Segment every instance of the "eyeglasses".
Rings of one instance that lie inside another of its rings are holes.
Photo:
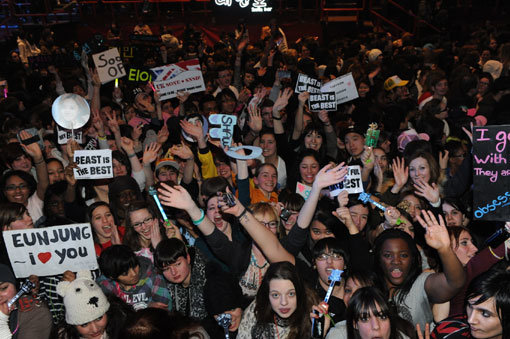
[[[9,185],[5,187],[5,190],[8,191],[16,191],[17,189],[24,190],[29,188],[30,187],[26,184],[21,184],[17,186],[15,185]]]
[[[264,225],[266,227],[268,227],[272,229],[276,229],[278,225],[278,222],[276,221],[272,221],[268,222],[260,221],[260,223]]]
[[[337,261],[343,259],[343,256],[337,253],[321,253],[317,258],[317,260],[321,261],[325,261],[329,258],[330,258],[335,261]]]
[[[134,229],[135,228],[139,228],[143,225],[147,225],[155,218],[153,217],[149,217],[147,218],[141,222],[135,223],[132,225]]]

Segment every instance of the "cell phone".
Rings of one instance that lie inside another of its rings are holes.
[[[279,72],[278,70],[278,75],[280,80],[287,79],[291,79],[291,72],[287,70],[280,70]]]
[[[222,194],[222,198],[224,203],[228,205],[226,206],[232,207],[236,205],[235,198],[233,194],[227,192]]]
[[[292,212],[285,208],[281,211],[280,218],[280,219],[286,222],[287,222],[290,217],[292,214]]]
[[[44,149],[44,144],[41,139],[36,128],[30,128],[24,130],[29,133],[32,137],[23,141],[20,137],[20,133],[17,134],[17,138],[19,142],[25,145],[29,145],[33,143],[37,142],[41,148],[42,149]]]

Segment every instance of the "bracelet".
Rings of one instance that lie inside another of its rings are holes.
[[[106,135],[102,136],[98,135],[98,139],[100,140],[104,140],[102,141],[106,140],[107,140],[107,139]]]
[[[192,220],[192,223],[196,226],[197,226],[201,223],[202,223],[205,217],[205,213],[203,209],[200,209],[201,213],[201,215],[199,219],[197,220]]]
[[[38,165],[44,163],[45,162],[43,158],[42,160],[41,160],[38,162],[34,162],[34,165]]]
[[[489,249],[491,253],[496,259],[500,260],[504,259],[504,255],[503,257],[500,257],[496,255],[490,245],[489,248]]]
[[[246,207],[243,211],[237,218],[240,219],[247,213],[247,209]]]
[[[277,120],[278,121],[282,120],[282,117],[275,117],[273,114],[273,120]]]
[[[136,156],[136,153],[131,153],[133,154],[127,154],[128,156],[128,158],[132,158]]]

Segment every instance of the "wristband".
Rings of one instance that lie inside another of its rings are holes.
[[[489,246],[489,250],[492,255],[497,259],[500,260],[505,259],[504,255],[503,257],[500,257],[496,255],[491,247],[492,246]]]
[[[136,153],[131,153],[133,154],[128,154],[128,158],[132,158],[136,156]]]
[[[202,223],[205,217],[205,213],[203,209],[200,209],[201,213],[201,215],[199,219],[197,220],[192,220],[192,223],[196,226],[197,226],[201,223]]]
[[[243,211],[237,218],[240,219],[246,214],[248,209],[246,207]]]
[[[45,162],[44,159],[41,160],[37,162],[34,162],[34,165],[38,165],[44,163]]]
[[[106,140],[107,140],[107,139],[106,135],[102,136],[98,135],[98,139],[100,140],[104,140],[102,141]]]

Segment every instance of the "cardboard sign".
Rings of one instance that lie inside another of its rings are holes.
[[[262,152],[262,148],[255,146],[244,145],[242,146],[234,147],[225,152],[228,156],[236,159],[243,160],[255,159],[261,156]],[[247,155],[241,155],[235,152],[240,149],[242,149],[250,151],[251,153]]]
[[[58,144],[67,144],[68,140],[74,139],[79,143],[77,144],[82,144],[83,142],[83,131],[81,130],[68,130],[57,127],[58,139]]]
[[[346,190],[350,194],[355,194],[360,193],[364,191],[363,186],[361,175],[361,169],[359,165],[349,166],[348,173],[345,177],[343,181],[337,184],[329,186],[330,196],[333,197],[337,196],[341,191]]]
[[[82,270],[92,270],[98,268],[90,224],[84,223],[50,227],[35,229],[4,231],[3,236],[9,258],[16,277],[21,278],[27,277],[33,274],[39,276],[57,275],[69,270],[74,272]]]
[[[101,83],[103,84],[107,83],[115,79],[120,78],[126,75],[126,73],[119,52],[117,48],[113,48],[106,51],[92,55]]]
[[[103,150],[77,150],[74,154],[74,160],[79,167],[79,169],[74,169],[74,174],[76,179],[96,179],[111,178],[113,177],[112,156],[112,151],[108,148]]]
[[[295,93],[309,92],[310,93],[320,93],[321,91],[321,82],[318,80],[310,77],[304,74],[299,73],[295,89]],[[327,92],[329,91],[325,91],[323,92]]]
[[[331,81],[327,83],[320,88],[321,92],[329,92],[333,91],[336,95],[337,104],[341,104],[355,99],[359,97],[358,94],[356,85],[351,72]]]
[[[510,215],[510,167],[508,163],[510,160],[510,125],[500,125],[498,126],[491,126],[475,127],[473,131],[473,182],[474,186],[473,193],[473,213],[476,219],[509,221]]]
[[[313,188],[309,186],[301,183],[299,182],[297,182],[296,189],[296,193],[300,195],[301,195],[306,201],[309,196],[312,189]]]
[[[128,72],[128,81],[137,82],[143,82],[152,81],[152,74],[150,71],[146,70],[138,69],[134,68],[130,68]]]
[[[193,93],[205,91],[205,86],[198,58],[151,69],[154,75],[154,86],[162,101],[176,97],[178,91]]]
[[[220,139],[223,149],[227,146],[230,147],[232,142],[234,127],[237,122],[237,117],[233,115],[218,114],[214,114],[209,116],[209,123],[217,125],[221,125],[221,128],[214,128],[210,129],[209,133],[210,137]]]
[[[337,107],[335,92],[325,92],[321,93],[316,93],[310,94],[309,102],[309,106],[311,111],[320,111],[324,110],[329,111],[336,111]]]

